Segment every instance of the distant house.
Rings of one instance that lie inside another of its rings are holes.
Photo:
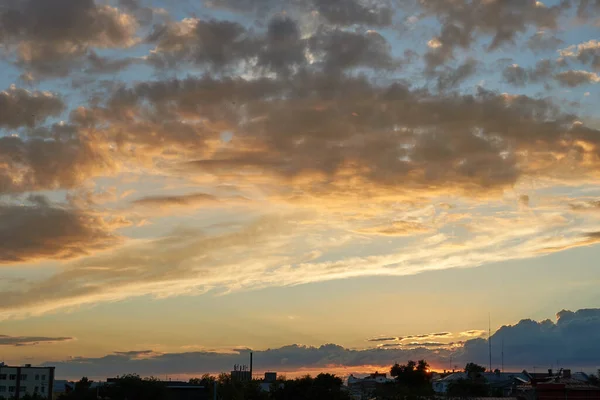
[[[451,383],[461,380],[468,379],[468,374],[464,372],[456,372],[448,375],[442,378],[438,379],[432,381],[432,388],[436,394],[446,394]]]
[[[349,389],[352,396],[359,399],[359,396],[366,394],[373,393],[378,385],[394,381],[391,379],[387,378],[387,374],[383,373],[376,372],[363,378],[358,378],[351,374],[348,378],[347,383]]]

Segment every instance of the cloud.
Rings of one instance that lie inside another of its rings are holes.
[[[592,200],[590,201],[582,201],[574,203],[569,204],[569,206],[572,210],[577,211],[600,211],[600,200]]]
[[[377,342],[392,341],[396,341],[400,339],[396,337],[374,337],[376,338],[371,338],[366,341],[373,342]]]
[[[424,14],[436,17],[441,22],[441,31],[434,38],[439,45],[429,50],[424,57],[429,68],[433,69],[453,59],[456,48],[469,49],[480,37],[491,37],[491,41],[487,46],[488,51],[495,50],[506,44],[514,44],[518,34],[526,32],[530,28],[545,29],[555,29],[559,18],[567,8],[563,4],[549,7],[539,5],[534,1],[516,1],[502,2],[498,1],[474,2],[467,0],[456,1],[452,0],[424,0],[419,3]]]
[[[42,258],[67,259],[90,254],[93,250],[103,249],[116,244],[117,238],[111,231],[109,223],[99,217],[87,212],[75,209],[53,205],[46,199],[40,196],[29,197],[29,205],[14,205],[0,204],[0,264],[4,264],[28,261]]]
[[[575,312],[564,310],[556,314],[556,321],[546,320],[539,322],[527,319],[511,326],[503,326],[491,336],[492,344],[493,364],[498,365],[502,344],[504,342],[504,356],[506,365],[522,366],[537,365],[556,365],[557,359],[560,366],[580,366],[595,367],[600,351],[596,345],[599,338],[600,320],[600,309],[583,309]],[[485,363],[488,352],[487,347],[487,341],[482,339],[467,340],[461,358]]]
[[[576,70],[571,70],[558,73],[555,78],[561,85],[569,87],[575,87],[587,84],[596,83],[600,82],[600,76],[597,74],[592,72]]]
[[[556,68],[556,64],[551,60],[545,59],[547,60],[541,60],[536,63],[535,67],[531,68],[523,68],[516,64],[506,67],[503,71],[503,77],[506,82],[516,86],[523,87],[532,83],[539,83],[544,82],[551,77]]]
[[[357,232],[367,234],[389,236],[406,236],[430,232],[431,228],[419,222],[403,221],[395,221],[390,224],[359,229]]]
[[[0,5],[0,40],[3,44],[3,51],[16,47],[17,63],[41,75],[64,76],[73,68],[72,64],[81,58],[91,48],[117,48],[128,47],[134,44],[137,25],[135,18],[111,6],[96,4],[94,0],[29,0],[21,1],[1,0]]]
[[[414,189],[435,186],[478,191],[495,190],[513,185],[529,166],[539,163],[535,154],[545,157],[541,152],[526,152],[534,145],[545,143],[547,150],[558,154],[571,151],[573,146],[561,139],[567,135],[589,143],[597,141],[594,136],[572,128],[573,117],[559,112],[557,106],[545,99],[536,99],[525,96],[509,96],[479,88],[475,94],[439,96],[419,89],[412,90],[402,84],[376,85],[364,78],[318,73],[298,73],[290,80],[256,79],[252,80],[200,78],[143,83],[114,92],[106,108],[93,111],[119,128],[121,145],[146,143],[157,151],[164,151],[164,143],[171,143],[184,153],[196,145],[199,150],[212,150],[205,146],[217,135],[206,127],[212,124],[228,129],[234,136],[230,146],[222,147],[185,164],[191,168],[219,175],[253,176],[249,172],[291,179],[312,175],[341,187],[345,177],[391,188]],[[204,119],[202,124],[182,123],[181,117]],[[126,118],[125,113],[136,115],[135,122]],[[149,129],[155,130],[156,135],[147,135]],[[149,112],[153,120],[145,122]],[[526,135],[516,134],[526,130]]]
[[[252,54],[253,43],[246,38],[247,30],[240,24],[235,22],[212,20],[205,21],[193,18],[187,18],[177,22],[169,22],[155,27],[146,40],[150,43],[155,43],[156,47],[149,57],[149,62],[160,67],[173,67],[182,62],[189,62],[200,65],[207,65],[214,70],[219,70],[233,63],[241,61]]]
[[[161,376],[166,373],[172,375],[212,373],[231,370],[232,365],[246,363],[250,349],[242,349],[232,353],[212,352],[208,351],[204,352],[171,353],[159,355],[146,359],[138,359],[133,356],[122,353],[109,355],[98,358],[74,358],[68,361],[49,363],[56,367],[58,377],[77,377],[83,374],[95,378],[118,375],[135,371],[139,374]],[[254,366],[255,371],[275,370],[279,373],[292,372],[307,368],[331,368],[335,366],[359,367],[368,364],[389,367],[396,361],[422,358],[430,352],[426,349],[394,349],[390,350],[378,349],[352,350],[333,344],[327,344],[317,347],[294,344],[273,349],[261,350],[253,350]]]
[[[575,312],[565,311],[558,312],[556,322],[548,320],[542,321],[523,320],[513,325],[503,326],[492,335],[492,367],[500,364],[501,347],[503,347],[505,365],[517,369],[530,369],[532,364],[540,367],[554,365],[558,359],[560,366],[595,368],[600,351],[597,347],[600,329],[600,309],[583,309]],[[473,362],[488,365],[488,345],[485,339],[476,338],[462,342],[442,343],[438,342],[410,343],[399,348],[397,344],[383,344],[375,348],[359,349],[350,349],[334,344],[328,344],[316,347],[295,344],[272,349],[253,349],[255,371],[273,370],[280,373],[297,371],[306,368],[333,368],[337,366],[344,366],[350,369],[365,365],[384,367],[390,367],[396,362],[404,363],[408,360],[425,359],[435,368],[443,368],[451,360],[461,366],[469,362]],[[249,356],[249,348],[226,353],[211,351],[161,354],[148,351],[121,352],[97,358],[75,358],[65,361],[47,363],[56,366],[58,376],[76,378],[83,375],[98,378],[136,372],[144,376],[149,375],[180,374],[189,375],[229,371],[232,365],[246,362]],[[139,358],[140,354],[149,356]]]
[[[56,95],[50,92],[30,91],[12,86],[7,90],[0,92],[0,128],[15,129],[24,126],[33,127],[50,117],[59,115],[64,110],[65,106],[62,100]]]
[[[396,9],[391,1],[387,0],[338,0],[332,1],[320,0],[298,1],[290,0],[286,1],[260,0],[212,0],[207,2],[207,6],[226,9],[232,11],[255,14],[263,18],[267,15],[285,11],[294,14],[306,14],[323,17],[326,23],[342,26],[362,25],[378,27],[391,26]]]
[[[275,16],[269,20],[266,32],[258,34],[236,22],[221,20],[202,20],[195,18],[188,18],[175,22],[170,21],[156,26],[146,40],[157,45],[148,57],[148,62],[159,68],[172,68],[187,64],[202,66],[215,73],[234,72],[242,69],[254,74],[260,71],[273,72],[286,76],[302,67],[314,69],[320,67],[332,73],[346,69],[359,67],[391,70],[399,66],[399,62],[393,59],[390,45],[382,35],[372,30],[363,33],[322,26],[310,35],[302,34],[298,21],[286,16]]]
[[[566,48],[559,50],[559,54],[563,57],[565,57],[577,60],[583,64],[587,65],[591,65],[593,69],[597,71],[600,70],[600,41],[593,39],[583,43],[569,46]]]
[[[25,138],[14,136],[0,136],[0,194],[11,193],[21,193],[29,191],[64,189],[76,188],[90,178],[111,171],[114,167],[116,160],[108,157],[108,146],[99,142],[97,138],[87,135],[76,126],[68,124],[56,124],[49,128],[37,128],[29,133]]]
[[[69,341],[73,340],[73,337],[49,337],[27,336],[14,336],[0,335],[0,346],[32,346],[40,344],[50,344]]]
[[[440,73],[439,77],[438,75],[437,87],[439,91],[444,91],[450,89],[456,88],[467,79],[472,76],[476,73],[477,61],[472,59],[469,59],[455,69],[450,68]]]
[[[141,206],[159,207],[166,206],[164,207],[173,206],[186,206],[206,203],[210,204],[218,201],[217,197],[204,193],[190,193],[192,194],[167,196],[148,196],[133,201],[133,204]]]
[[[344,26],[356,24],[362,24],[372,26],[387,26],[391,24],[394,13],[394,9],[391,2],[386,0],[337,0],[333,1],[323,0],[313,0],[317,11],[327,19],[331,23]]]
[[[330,213],[324,213],[322,208],[305,208],[306,214],[276,214],[247,223],[239,223],[222,227],[218,231],[191,229],[184,226],[163,237],[143,240],[132,240],[119,247],[68,263],[53,275],[41,280],[20,282],[0,292],[4,300],[0,305],[0,318],[42,314],[70,307],[113,301],[139,296],[150,295],[160,298],[185,294],[225,294],[236,291],[306,284],[331,280],[372,276],[403,276],[444,269],[473,267],[509,259],[522,259],[563,250],[569,246],[590,245],[598,240],[584,233],[600,231],[598,218],[575,218],[573,210],[563,206],[563,214],[558,214],[552,209],[529,212],[520,209],[497,216],[485,216],[473,211],[468,218],[445,217],[446,209],[422,221],[427,224],[432,223],[450,233],[454,229],[465,229],[465,235],[452,235],[435,229],[419,237],[403,237],[402,251],[391,248],[382,252],[377,241],[362,234],[349,232],[346,226],[354,226],[350,221],[332,226],[331,219],[344,220],[340,213],[351,216],[351,210],[335,209]],[[361,246],[361,254],[328,260],[321,255],[353,248]],[[420,339],[436,341],[426,333]],[[391,216],[398,212],[393,206],[388,212]],[[386,212],[384,206],[378,213]]]
[[[535,52],[540,52],[557,49],[561,45],[565,42],[548,31],[541,30],[532,35],[528,40],[527,43],[528,48]]]
[[[484,61],[470,58],[482,43],[490,51],[507,46],[532,29],[552,33],[565,9],[528,2],[421,1],[410,18],[414,25],[423,20],[441,22],[442,29],[431,39],[425,58],[430,68],[423,74],[421,62],[409,66],[419,50],[405,49],[393,37],[397,8],[381,1],[291,2],[278,4],[290,12],[270,9],[264,25],[239,16],[227,20],[189,14],[157,20],[137,31],[139,2],[121,1],[119,9],[89,1],[11,2],[3,10],[2,41],[16,47],[17,67],[24,78],[36,71],[57,75],[72,68],[92,75],[66,97],[10,88],[1,100],[18,112],[2,115],[2,125],[19,131],[0,138],[0,193],[14,199],[3,205],[7,219],[17,206],[14,197],[40,191],[85,191],[108,180],[126,186],[138,178],[139,199],[132,202],[148,221],[160,217],[160,207],[199,208],[217,197],[225,206],[236,199],[211,193],[212,186],[227,183],[243,188],[241,194],[265,205],[263,219],[247,222],[258,215],[256,210],[215,233],[215,228],[196,226],[206,219],[197,218],[169,234],[157,227],[152,236],[134,234],[111,252],[98,251],[113,246],[114,226],[71,222],[123,214],[127,204],[108,210],[84,199],[67,206],[26,204],[29,214],[66,218],[84,238],[49,251],[35,229],[28,233],[37,247],[11,255],[15,262],[71,257],[93,251],[93,256],[64,264],[47,280],[22,282],[6,294],[12,308],[0,305],[3,316],[19,311],[41,313],[71,306],[144,295],[168,296],[186,293],[226,292],[373,275],[399,276],[446,268],[472,267],[500,260],[525,258],[595,242],[600,226],[597,217],[580,218],[561,202],[553,210],[518,207],[513,191],[525,181],[575,185],[598,180],[600,135],[562,102],[551,98],[466,87],[471,78],[487,72]],[[540,83],[566,65],[556,60],[543,60],[529,68],[514,66],[504,70],[505,80],[516,85]],[[117,72],[136,63],[135,81],[97,81],[95,74]],[[212,4],[250,11],[275,4],[271,1],[251,2],[230,0]],[[308,219],[271,222],[270,215],[284,209],[310,213]],[[207,193],[173,194],[157,182],[161,179]],[[74,87],[80,81],[67,75],[54,87]],[[451,210],[432,206],[449,200],[461,206]],[[566,72],[555,75],[567,84],[577,81]],[[34,110],[37,119],[19,117],[20,110]],[[484,211],[478,209],[481,198],[495,206]],[[33,56],[23,59],[18,50],[30,48]],[[406,30],[407,41],[425,33]],[[326,252],[334,247],[342,249],[329,259]],[[143,179],[153,175],[151,193]],[[44,303],[31,293],[48,293]],[[177,278],[165,267],[176,265]],[[459,48],[473,52],[459,57]],[[224,220],[234,213],[222,210]],[[354,253],[359,243],[365,253]],[[64,123],[52,123],[64,114]]]

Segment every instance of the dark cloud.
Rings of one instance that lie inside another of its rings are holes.
[[[89,51],[86,57],[86,63],[84,67],[85,72],[91,74],[112,74],[127,68],[136,63],[140,62],[140,60],[129,57],[118,59],[112,59],[114,58],[99,56],[95,51]]]
[[[199,374],[211,372],[229,371],[234,364],[246,363],[249,357],[249,350],[238,350],[233,353],[199,352],[175,353],[159,355],[146,359],[139,359],[136,355],[114,354],[99,358],[75,358],[68,361],[53,363],[57,370],[57,376],[66,377],[76,377],[83,375],[94,377],[114,376],[134,371],[140,374],[160,376],[166,374]],[[266,350],[254,350],[254,370],[274,370],[280,373],[296,371],[301,368],[329,368],[333,365],[348,366],[377,365],[390,366],[396,361],[422,358],[430,352],[426,349],[398,349],[386,350],[382,349],[352,350],[332,344],[317,347],[292,345]]]
[[[315,6],[318,12],[326,18],[330,23],[345,26],[357,24],[382,27],[391,25],[395,10],[392,6],[392,1],[382,0],[313,0]]]
[[[600,12],[600,0],[575,0],[575,4],[577,4],[577,15],[583,19],[587,19],[591,16],[596,15],[599,10]]]
[[[455,68],[447,68],[439,74],[437,82],[437,90],[442,91],[455,88],[461,84],[467,79],[474,75],[477,71],[477,61],[473,59],[468,59],[467,61]]]
[[[235,21],[187,19],[176,22],[168,22],[155,28],[146,41],[157,44],[155,50],[148,59],[151,64],[161,68],[172,68],[189,63],[206,67],[211,71],[221,74],[241,69],[249,71],[256,67],[258,71],[273,72],[286,76],[300,68],[322,68],[329,73],[337,73],[341,70],[360,67],[391,70],[399,66],[399,62],[392,57],[390,45],[383,36],[374,31],[359,33],[323,26],[307,38],[301,36],[300,29],[296,21],[286,16],[276,16],[269,21],[265,34],[260,34],[247,29]],[[312,59],[306,58],[310,52]]]
[[[529,84],[545,82],[552,77],[552,75],[557,67],[555,61],[544,59],[546,60],[541,60],[536,63],[535,67],[531,68],[524,68],[515,64],[504,68],[503,73],[503,77],[505,81],[515,86],[523,87]]]
[[[233,11],[256,14],[260,19],[283,11],[294,13],[309,14],[315,11],[328,23],[340,26],[363,25],[377,27],[386,27],[391,25],[396,11],[392,1],[387,0],[278,0],[211,0],[206,3],[210,7],[224,8]]]
[[[47,344],[69,341],[74,339],[71,337],[63,337],[23,336],[14,336],[0,335],[0,346],[30,346],[37,345],[42,343]]]
[[[453,58],[455,49],[459,48],[468,49],[479,37],[484,36],[490,37],[492,41],[487,45],[488,50],[494,50],[505,44],[514,44],[517,35],[525,33],[530,27],[556,29],[558,19],[567,8],[566,4],[548,7],[539,5],[533,0],[485,1],[455,0],[425,0],[418,3],[425,14],[435,16],[443,25],[435,40],[437,44],[426,55],[425,59],[430,69],[434,68]]]
[[[191,194],[176,196],[151,196],[142,198],[134,201],[133,204],[144,206],[186,206],[196,204],[209,203],[213,203],[219,200],[215,196],[203,193],[195,193]]]
[[[546,51],[555,50],[561,45],[565,42],[551,33],[547,31],[542,31],[537,32],[533,35],[527,40],[527,47],[535,52],[541,52]]]
[[[371,338],[366,341],[373,342],[378,342],[391,341],[395,341],[400,340],[400,338],[394,337],[378,337],[374,338]]]
[[[202,20],[190,18],[175,22],[169,22],[156,26],[147,38],[148,42],[156,44],[156,49],[149,57],[149,62],[160,68],[172,68],[183,62],[193,63],[199,65],[206,65],[214,71],[222,72],[224,68],[248,58],[256,52],[256,46],[250,39],[245,27],[236,22],[213,20]]]
[[[13,263],[45,258],[66,259],[89,254],[92,250],[103,249],[115,244],[118,239],[111,233],[110,224],[101,218],[92,214],[68,207],[63,207],[51,204],[45,198],[38,196],[33,196],[23,205],[14,205],[0,204],[0,264]]]
[[[84,181],[102,171],[108,171],[114,161],[107,158],[101,145],[97,145],[96,139],[82,134],[77,126],[57,124],[50,128],[41,128],[32,130],[28,138],[10,136],[0,137],[0,194],[25,192],[39,190],[48,190],[77,187]]]
[[[38,91],[32,92],[12,86],[7,90],[0,92],[0,128],[16,129],[23,126],[32,127],[39,123],[43,122],[49,117],[58,115],[64,110],[65,106],[62,100],[54,94],[47,92],[42,92]]]
[[[492,335],[492,343],[493,365],[499,365],[502,343],[504,343],[504,365],[519,366],[547,366],[556,365],[557,360],[561,366],[595,367],[600,356],[600,348],[596,345],[600,339],[600,309],[583,309],[575,312],[563,310],[557,314],[557,321],[546,320],[539,322],[531,320],[523,320],[513,326],[504,326]],[[474,339],[466,342],[460,359],[473,361],[485,364],[488,356],[488,345],[485,339]]]
[[[319,58],[321,58],[324,70],[328,73],[335,73],[340,70],[359,67],[390,70],[399,66],[398,62],[394,60],[391,54],[391,47],[385,38],[375,31],[369,31],[364,34],[339,30],[324,30],[311,37],[310,41],[310,50]]]
[[[134,43],[137,22],[134,18],[110,6],[97,4],[92,0],[0,0],[0,39],[4,51],[16,47],[17,63],[41,75],[65,75],[74,67],[74,63],[91,48],[112,48],[127,47]]]
[[[294,68],[306,65],[307,61],[305,55],[306,45],[306,41],[301,38],[300,29],[295,21],[288,17],[276,17],[269,21],[265,42],[260,51],[258,57],[258,65],[267,70],[273,71],[285,76],[293,72]]]
[[[259,171],[287,178],[320,172],[330,181],[342,170],[371,183],[406,189],[433,184],[449,187],[488,190],[513,184],[534,160],[542,143],[548,151],[559,153],[590,151],[576,146],[575,139],[594,144],[598,139],[593,129],[573,125],[575,116],[561,113],[551,100],[501,94],[480,88],[473,94],[437,94],[396,83],[385,85],[376,84],[365,77],[304,71],[288,79],[240,79],[188,78],[183,80],[153,81],[122,88],[114,92],[105,109],[92,110],[99,124],[112,123],[114,132],[118,128],[120,144],[143,143],[161,150],[168,143],[184,148],[202,149],[206,140],[219,134],[205,128],[213,124],[232,132],[233,138],[228,146],[184,164],[216,174],[236,174],[242,171]],[[182,118],[197,118],[207,122],[200,125],[180,123]],[[537,68],[539,74],[550,66],[541,62]],[[538,151],[522,157],[531,146],[536,146]]]

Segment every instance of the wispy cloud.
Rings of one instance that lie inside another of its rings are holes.
[[[0,346],[32,346],[40,344],[49,344],[70,341],[75,339],[71,337],[55,337],[33,336],[14,336],[0,335]]]

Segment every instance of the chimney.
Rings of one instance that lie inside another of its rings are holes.
[[[569,369],[564,369],[563,372],[563,378],[571,378],[571,370]]]

